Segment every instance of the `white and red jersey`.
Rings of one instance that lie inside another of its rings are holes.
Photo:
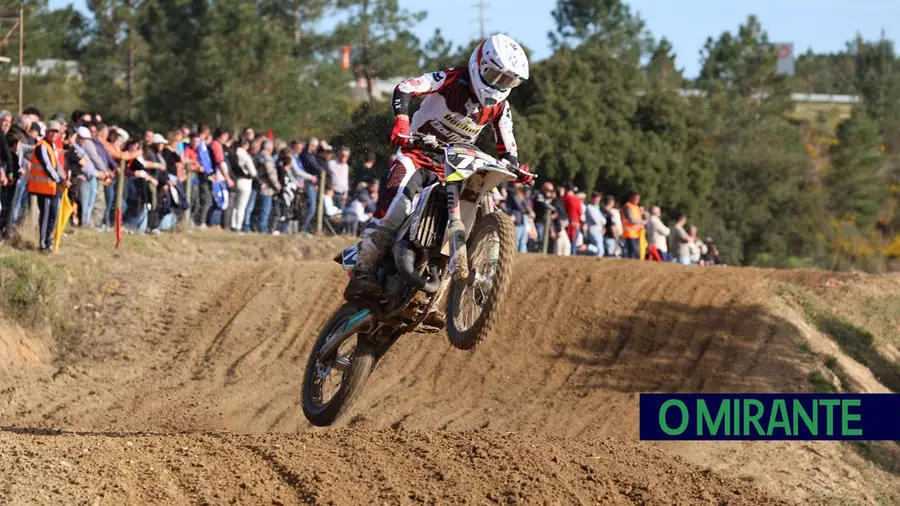
[[[394,90],[392,105],[394,114],[408,114],[410,98],[420,96],[427,96],[411,119],[411,131],[435,135],[439,140],[452,143],[457,142],[474,144],[485,126],[491,125],[494,132],[499,156],[517,156],[517,148],[513,133],[513,124],[509,104],[505,101],[491,107],[482,107],[471,91],[467,68],[451,68],[447,70],[424,74],[420,77],[403,81]],[[405,148],[401,151],[413,160],[417,167],[428,169],[443,178],[443,167],[424,154],[414,149]]]

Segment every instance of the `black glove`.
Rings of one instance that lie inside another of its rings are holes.
[[[515,169],[519,168],[519,162],[516,156],[515,156],[511,154],[506,154],[501,157],[501,159],[508,161],[509,163],[510,168]]]

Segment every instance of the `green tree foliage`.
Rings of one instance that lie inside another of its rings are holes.
[[[351,150],[351,161],[352,177],[356,180],[383,177],[388,168],[388,158],[397,150],[388,146],[389,133],[393,125],[393,115],[389,107],[378,103],[365,103],[353,114],[349,125],[333,138],[333,144],[340,146],[348,146]],[[365,174],[357,173],[355,169],[359,167],[368,153],[375,154],[377,159],[374,172]]]
[[[666,208],[692,212],[705,201],[715,175],[715,168],[704,142],[699,123],[691,120],[691,104],[680,97],[674,87],[654,87],[641,94],[633,93],[647,84],[639,68],[616,56],[600,41],[590,41],[574,49],[562,47],[547,61],[535,65],[532,79],[513,94],[513,104],[521,114],[517,119],[521,158],[534,166],[543,177],[560,182],[571,180],[588,191],[598,189],[623,199],[629,191],[640,190],[646,202],[662,202]]]
[[[140,36],[137,29],[138,20],[137,13],[146,0],[88,0],[87,5],[95,20],[79,66],[84,79],[84,100],[87,109],[104,111],[108,117],[136,124],[145,119],[140,109],[147,76],[146,67],[146,56],[151,53],[147,45]]]
[[[550,60],[534,65],[533,77],[514,93],[512,99],[517,110],[527,117],[530,127],[522,136],[523,160],[529,160],[547,177],[559,181],[574,180],[590,190],[602,182],[606,186],[603,190],[620,192],[634,184],[634,174],[627,162],[632,141],[630,119],[635,110],[637,98],[632,91],[638,75],[638,71],[597,45],[591,45],[570,49],[563,46]]]
[[[201,99],[207,96],[211,84],[200,77],[199,69],[204,39],[208,30],[205,22],[209,13],[209,6],[204,2],[195,2],[191,0],[149,0],[141,13],[140,34],[152,49],[145,59],[149,76],[165,76],[165,79],[150,79],[147,83],[145,104],[148,120],[158,128],[188,120],[199,121],[204,112],[200,106]]]
[[[870,42],[858,37],[853,46],[856,54],[855,61],[855,82],[860,94],[864,99],[869,116],[879,124],[885,143],[891,152],[900,151],[900,61],[896,56],[893,42],[883,36],[878,41]]]
[[[852,95],[857,92],[854,82],[855,64],[853,54],[848,51],[826,54],[817,54],[810,49],[805,53],[800,55],[795,61],[795,75],[793,81],[793,87],[795,91],[807,93],[846,94]]]
[[[433,36],[423,45],[421,69],[441,69],[450,67],[458,64],[457,57],[454,52],[453,45],[450,41],[444,38],[440,28],[436,28]]]
[[[82,53],[89,22],[86,17],[70,5],[57,9],[50,9],[47,0],[26,1],[24,7],[26,36],[24,44],[24,58],[27,65],[32,65],[38,59],[78,59]],[[18,56],[18,28],[16,28],[5,44],[2,54],[17,62]],[[19,15],[20,4],[19,0],[0,0],[0,12],[5,16],[15,17]],[[0,39],[14,26],[15,20],[5,20],[0,25]]]
[[[315,49],[321,42],[321,36],[314,31],[315,26],[320,20],[325,11],[333,2],[329,0],[255,0],[260,15],[279,25],[280,29],[292,34],[294,46],[294,56],[303,56],[308,57],[312,55]]]
[[[88,20],[70,5],[59,9],[49,9],[47,0],[37,0],[25,2],[24,11],[26,21],[23,58],[26,66],[34,66],[39,59],[76,60],[82,56],[87,32]],[[36,104],[48,116],[59,110],[65,110],[71,105],[80,103],[81,84],[63,64],[54,69],[50,69],[47,75],[27,75],[23,78],[25,94],[23,107]],[[18,62],[19,28],[14,28],[16,20],[2,20],[0,24],[0,38],[11,35],[0,49],[0,55],[10,58],[14,65]],[[14,110],[18,100],[18,87],[14,80],[0,87],[0,107]],[[20,4],[19,0],[0,0],[0,13],[12,17],[18,17]],[[0,70],[7,72],[6,64],[1,64]]]
[[[645,205],[660,204],[670,220],[684,213],[705,235],[713,236],[728,262],[784,266],[815,262],[822,266],[880,268],[874,260],[883,249],[900,258],[900,166],[894,156],[900,149],[900,65],[891,40],[866,41],[858,37],[836,54],[805,53],[798,58],[796,77],[775,75],[776,53],[758,19],[750,15],[738,28],[706,39],[700,75],[692,83],[684,78],[669,40],[652,38],[639,15],[623,0],[556,0],[551,57],[532,62],[531,79],[510,95],[520,159],[547,180],[557,183],[572,181],[586,190],[600,190],[621,198],[634,189],[642,194]],[[90,22],[71,8],[49,10],[46,0],[26,2],[29,31],[25,59],[52,58],[78,59],[83,80],[66,80],[58,75],[28,79],[26,101],[47,110],[96,109],[119,123],[163,129],[182,121],[207,123],[233,130],[248,126],[286,138],[316,135],[353,149],[352,165],[357,168],[367,152],[378,155],[374,176],[384,175],[392,149],[386,145],[393,119],[389,104],[372,99],[356,106],[346,85],[355,78],[397,79],[451,66],[465,66],[479,39],[455,48],[439,29],[424,43],[413,34],[424,13],[402,9],[398,0],[86,0],[92,15]],[[794,120],[790,91],[856,94],[864,101],[832,136],[832,123]],[[338,49],[351,45],[351,70],[340,67]],[[489,128],[478,142],[489,152],[495,148]],[[326,13],[338,26],[326,33],[318,30]],[[696,95],[683,97],[678,88],[695,88]],[[0,0],[15,11],[17,0]]]
[[[828,194],[828,208],[836,219],[850,218],[861,230],[869,230],[875,225],[878,213],[886,197],[887,188],[879,174],[884,165],[885,159],[882,149],[882,141],[877,123],[871,120],[864,110],[857,109],[850,118],[840,123],[837,130],[838,144],[832,147],[832,165],[824,179]]]
[[[719,170],[711,196],[710,209],[701,223],[704,230],[716,237],[728,258],[733,262],[754,263],[764,253],[778,258],[799,257],[811,254],[818,237],[816,233],[822,229],[821,194],[817,192],[810,176],[811,164],[798,140],[796,127],[780,117],[768,117],[763,119],[735,123],[730,131],[716,140],[715,159]]]
[[[421,53],[419,48],[420,42],[409,29],[425,17],[425,12],[410,12],[401,8],[397,0],[338,0],[336,5],[347,14],[346,20],[337,26],[331,38],[335,47],[350,44],[354,47],[352,62],[358,77],[364,78],[368,84],[371,79],[394,77],[400,75],[411,75],[418,72]],[[373,91],[370,85],[368,91],[370,102],[373,98]]]
[[[684,83],[683,70],[676,68],[676,56],[670,41],[663,37],[654,47],[645,70],[649,82],[653,85],[667,87],[681,87]]]
[[[821,223],[814,225],[810,222],[820,220],[814,212],[822,206],[821,192],[815,192],[811,162],[803,147],[801,131],[786,118],[792,106],[786,79],[775,75],[775,55],[758,20],[752,16],[735,33],[725,32],[717,39],[708,39],[704,52],[705,57],[697,85],[709,93],[706,130],[711,136],[718,170],[709,208],[702,220],[703,228],[716,238],[724,254],[733,262],[756,262],[764,254],[785,258],[809,254],[813,249]]]
[[[650,37],[646,31],[644,21],[637,15],[633,13],[627,3],[620,0],[557,0],[556,7],[552,13],[556,26],[556,31],[549,34],[551,41],[555,47],[577,45],[590,40],[598,41],[618,56],[627,56],[636,60],[646,52],[650,46]]]

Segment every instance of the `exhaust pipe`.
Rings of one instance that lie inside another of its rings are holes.
[[[396,242],[393,248],[393,252],[397,269],[402,278],[411,286],[430,294],[436,293],[440,287],[441,281],[436,268],[432,267],[429,271],[429,278],[426,282],[416,271],[415,264],[415,252],[411,247],[409,241],[404,239]]]

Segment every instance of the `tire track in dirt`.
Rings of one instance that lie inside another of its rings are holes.
[[[129,433],[59,434],[0,433],[0,473],[10,478],[0,491],[0,502],[7,504],[63,503],[138,504],[358,504],[365,498],[374,503],[399,504],[418,502],[432,504],[520,503],[525,504],[694,504],[707,501],[737,505],[786,505],[748,486],[702,470],[663,452],[627,442],[608,440],[575,442],[553,438],[483,432],[442,432],[338,430],[291,435],[177,434],[165,436]],[[659,475],[652,469],[666,469]]]
[[[565,259],[519,256],[509,297],[494,332],[473,354],[451,349],[443,334],[404,336],[375,369],[356,407],[340,425],[354,431],[309,431],[299,409],[302,375],[310,345],[322,323],[339,304],[345,277],[331,262],[193,264],[189,266],[154,265],[122,283],[117,300],[125,316],[100,320],[117,331],[96,330],[91,340],[100,352],[73,364],[73,370],[52,381],[16,384],[9,396],[13,410],[0,414],[0,423],[108,430],[303,432],[283,436],[192,435],[161,437],[160,445],[202,446],[212,469],[186,466],[179,457],[175,473],[191,488],[185,488],[160,474],[162,496],[217,503],[223,498],[276,498],[285,504],[300,503],[296,490],[258,455],[248,459],[248,447],[256,447],[295,473],[318,475],[319,502],[350,500],[332,485],[341,482],[333,467],[337,456],[355,464],[342,470],[358,475],[365,466],[397,466],[387,492],[368,473],[363,480],[370,497],[411,499],[406,492],[444,501],[466,499],[482,502],[502,488],[521,501],[522,483],[536,479],[525,464],[517,472],[509,462],[530,458],[523,440],[545,449],[591,445],[605,437],[634,440],[637,434],[638,391],[767,391],[803,389],[812,359],[799,350],[800,334],[791,322],[769,313],[758,269],[708,269],[579,258]],[[664,446],[691,462],[737,477],[748,472],[756,479],[766,474],[765,462],[776,461],[785,469],[797,461],[839,495],[833,476],[849,476],[853,469],[840,447],[825,447],[830,457],[816,472],[794,445],[728,446],[738,453],[731,458],[715,445],[692,444]],[[590,476],[608,480],[577,465],[530,493],[529,498],[567,503],[609,498],[609,503],[640,502],[644,489],[593,488]],[[247,484],[252,496],[223,483],[226,494],[216,499],[200,478],[224,470],[261,476],[259,485]],[[459,491],[460,481],[434,487],[434,469],[455,469],[456,477],[477,477],[494,485],[477,497]],[[760,481],[773,494],[802,497],[803,473]],[[607,449],[642,459],[646,455],[617,441]],[[478,442],[479,452],[458,443],[461,431]],[[424,490],[408,490],[399,478],[412,476]],[[510,468],[506,471],[471,471],[489,463]],[[645,473],[669,471],[644,461]],[[517,432],[515,444],[503,441],[505,431]],[[488,454],[497,446],[496,461],[468,453]],[[548,469],[549,462],[534,460],[534,469]],[[28,416],[12,417],[26,405]],[[436,457],[434,447],[453,453]]]

